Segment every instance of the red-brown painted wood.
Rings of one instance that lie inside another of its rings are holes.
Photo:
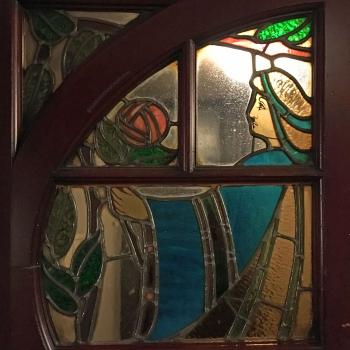
[[[2,203],[0,210],[1,233],[0,238],[2,252],[0,255],[0,269],[1,273],[0,296],[1,300],[0,305],[0,341],[5,347],[9,345],[10,325],[9,319],[10,315],[9,301],[10,297],[10,266],[9,262],[10,254],[10,219],[11,197],[11,172],[12,134],[13,106],[11,84],[13,76],[11,71],[12,63],[13,46],[11,40],[13,29],[13,24],[11,21],[13,10],[13,5],[10,0],[5,0],[0,3],[0,42],[2,43],[0,53],[0,112],[0,128],[1,132],[0,143],[0,162],[1,166],[0,177],[0,196]]]
[[[314,8],[317,4],[310,0],[268,0],[264,1],[244,0],[187,0],[178,2],[124,34],[111,40],[66,80],[43,109],[36,123],[19,149],[14,166],[13,179],[11,254],[11,305],[12,349],[43,350],[47,334],[43,317],[44,310],[38,309],[38,272],[36,266],[40,235],[50,197],[54,179],[63,183],[69,181],[78,182],[77,176],[82,176],[85,183],[100,181],[142,181],[142,177],[132,177],[128,170],[82,170],[58,170],[65,159],[95,124],[113,105],[120,98],[147,76],[172,59],[178,58],[186,42],[193,40],[201,43],[210,36],[280,13]],[[350,148],[350,139],[346,133],[350,126],[348,94],[349,61],[349,37],[348,30],[349,6],[346,0],[325,0],[326,49],[325,98],[323,102],[323,76],[324,63],[322,51],[317,53],[317,117],[322,117],[324,105],[324,126],[317,131],[320,135],[324,134],[325,143],[323,149],[323,172],[301,168],[294,173],[274,175],[262,168],[260,176],[251,175],[250,181],[259,181],[263,176],[271,177],[265,181],[299,181],[306,180],[317,184],[322,177],[323,205],[323,215],[319,217],[317,207],[319,202],[315,198],[315,218],[321,218],[314,231],[319,234],[322,223],[323,235],[315,244],[316,266],[323,267],[326,274],[323,281],[323,270],[319,271],[320,278],[316,278],[325,295],[324,313],[323,306],[318,305],[324,325],[324,348],[346,350],[350,348],[350,275],[347,270],[347,264],[350,260],[350,235],[347,217],[350,210],[350,190],[349,186],[350,158],[345,152]],[[126,347],[130,348],[187,349],[193,348],[216,349],[259,347],[270,349],[320,349],[320,346],[301,344],[268,345],[236,344],[168,344],[128,346],[81,346],[80,349],[114,349]],[[164,181],[164,174],[173,182],[180,180],[190,184],[191,178],[175,170],[149,169],[144,172],[152,177],[146,181]],[[212,180],[228,181],[229,171],[221,175],[219,170],[204,173],[197,169],[193,176],[204,182],[206,176],[213,176]],[[55,0],[54,4],[68,6],[68,2],[80,7],[84,0],[75,1]],[[324,262],[318,255],[318,250],[324,239]],[[250,176],[247,172],[239,174],[239,169],[234,180],[244,181],[243,176]],[[4,217],[6,225],[10,206],[6,204]],[[114,6],[116,1],[104,0],[104,6]],[[84,1],[92,8],[97,5],[96,1]],[[8,56],[3,66],[8,68],[11,61]],[[35,1],[21,1],[34,6]],[[54,347],[47,337],[47,347]],[[6,38],[10,36],[10,30],[5,31]],[[316,34],[322,38],[322,30]],[[1,91],[7,87],[1,85]],[[5,104],[6,110],[11,107]]]
[[[349,20],[350,12],[349,2],[344,0],[328,1],[325,8],[325,37],[326,41],[325,74],[325,104],[323,165],[325,172],[323,193],[324,233],[324,268],[325,308],[324,319],[325,341],[326,349],[350,349],[350,275],[349,271],[350,261],[350,227],[348,219],[350,211],[350,157],[348,152],[349,148],[350,112],[349,86],[350,68],[349,60],[350,56]]]
[[[140,0],[136,1],[130,0],[19,0],[22,6],[27,7],[55,8],[60,9],[99,10],[105,10],[120,9],[124,10],[129,9],[153,9],[162,8],[170,5],[176,2],[176,0]]]

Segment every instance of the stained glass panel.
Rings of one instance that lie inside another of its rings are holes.
[[[58,344],[87,343],[92,344],[149,341],[247,340],[251,339],[270,340],[306,339],[312,337],[312,234],[311,230],[312,196],[311,185],[272,185],[140,186],[124,187],[104,185],[94,186],[58,186],[44,237],[41,262],[44,296]]]
[[[196,143],[196,161],[198,165],[237,165],[241,166],[254,165],[287,165],[300,164],[307,165],[312,163],[312,99],[313,95],[312,84],[312,21],[310,15],[277,20],[260,25],[259,27],[228,35],[199,50],[197,54],[197,120]]]
[[[97,126],[74,155],[68,161],[67,166],[75,167],[88,166],[153,166],[176,165],[177,159],[178,137],[178,69],[176,61],[154,74],[139,85],[119,102]]]
[[[138,17],[141,13],[121,12],[90,12],[64,11],[49,9],[27,9],[25,13],[23,25],[23,53],[24,87],[23,109],[24,127],[28,127],[31,122],[49,96],[60,86],[65,77],[78,67],[84,60],[112,35],[125,29],[127,25]]]

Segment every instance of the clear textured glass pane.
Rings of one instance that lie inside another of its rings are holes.
[[[97,126],[78,151],[68,162],[67,166],[153,166],[176,165],[178,141],[178,64],[174,62],[154,74],[139,85],[117,104]]]
[[[251,54],[247,52],[220,46],[211,45],[198,52],[197,63],[197,91],[198,96],[197,119],[197,164],[202,165],[232,165],[252,151],[252,138],[248,128],[245,113],[251,92],[249,81],[252,74],[251,59]]]
[[[308,339],[312,324],[312,276],[311,257],[312,187],[307,185],[215,185],[208,186],[161,185],[121,187],[112,185],[58,187],[50,213],[42,247],[42,277],[46,303],[59,345],[81,342],[92,344],[148,341],[193,340],[208,340],[235,341],[247,339],[273,340]]]
[[[312,21],[309,14],[294,18],[288,18],[267,23],[253,29],[248,29],[239,33],[233,33],[199,50],[197,54],[197,119],[196,142],[196,161],[198,165],[238,165],[242,166],[312,164],[312,61]]]

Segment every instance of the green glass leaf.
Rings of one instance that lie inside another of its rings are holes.
[[[74,202],[71,194],[61,189],[57,194],[52,208],[51,210],[46,233],[47,238],[51,246],[53,252],[56,258],[61,258],[68,252],[74,239],[76,227],[76,211]]]
[[[300,18],[295,18],[287,20],[276,22],[260,29],[258,30],[257,34],[257,38],[261,40],[262,41],[269,41],[273,40],[278,39],[290,33],[295,30],[299,27],[305,22],[306,18],[307,17],[302,17]]]
[[[38,113],[42,106],[49,96],[53,91],[54,87],[54,76],[51,70],[47,65],[41,64],[31,64],[27,69],[25,73],[24,82],[24,96],[23,105],[24,121],[26,125],[30,124],[34,116]]]
[[[96,284],[100,276],[102,268],[102,250],[101,243],[98,236],[96,241],[89,250],[84,247],[75,255],[73,264],[75,270],[79,271],[78,276],[77,292],[80,296],[84,295],[90,291],[92,287]],[[85,250],[88,252],[83,257],[83,250],[85,254]],[[88,242],[86,245],[90,245]]]
[[[91,239],[86,240],[80,244],[73,256],[71,268],[72,272],[76,275],[78,274],[79,268],[80,268],[82,264],[84,259],[88,254],[95,246],[99,239],[99,234],[95,234]]]
[[[32,28],[33,33],[38,40],[46,43],[52,45],[71,34],[76,28],[76,24],[67,16],[61,12],[56,10],[46,9],[35,9],[27,11]]]
[[[302,42],[308,38],[311,32],[311,23],[309,23],[297,32],[287,38],[288,41],[294,43]]]
[[[63,75],[65,76],[71,72],[75,68],[81,64],[88,56],[100,46],[100,44],[106,40],[106,36],[102,33],[88,30],[84,30],[77,33],[77,35],[71,37],[68,41],[64,51],[63,60]]]
[[[74,278],[65,271],[54,266],[46,261],[43,261],[43,267],[44,279],[43,277],[45,295],[54,307],[70,315],[74,314],[77,310],[78,307],[75,298],[74,292],[75,286]]]
[[[165,165],[169,164],[173,160],[174,160],[177,154],[177,151],[168,149],[158,146],[152,146],[154,147],[134,149],[130,152],[129,157],[129,161],[134,164],[143,165]]]
[[[96,149],[98,154],[105,163],[110,164],[126,164],[127,158],[129,151],[129,146],[124,143],[120,137],[118,128],[110,121],[103,120],[98,126],[96,130],[96,136],[95,140],[96,144]]]

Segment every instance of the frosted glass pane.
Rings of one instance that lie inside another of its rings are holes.
[[[229,48],[211,45],[199,50],[197,58],[197,137],[196,143],[197,157],[197,165],[232,165],[251,152],[253,139],[249,131],[249,126],[245,114],[251,92],[249,81],[252,74],[251,53]]]

